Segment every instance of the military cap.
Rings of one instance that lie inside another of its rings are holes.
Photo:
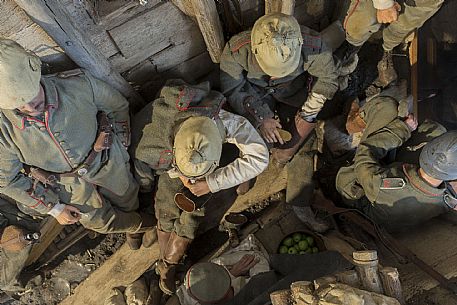
[[[181,124],[175,136],[174,143],[174,151],[175,165],[182,174],[187,177],[202,177],[211,173],[219,165],[222,149],[223,140],[215,121],[210,118],[201,116],[195,116],[187,119]]]
[[[292,16],[280,13],[272,13],[259,18],[255,23],[251,33],[251,47],[257,61],[264,72],[269,75],[275,77],[283,77],[288,75],[297,69],[300,61],[303,40],[299,24],[296,19]]]
[[[207,81],[194,85],[187,84],[186,82],[181,79],[169,79],[165,84],[160,93],[160,97],[176,97],[176,106],[179,110],[183,111],[187,109],[191,103],[195,103],[196,101],[200,101],[207,96],[210,91],[210,83]]]
[[[0,108],[7,109],[14,109],[22,106],[30,102],[39,93],[41,72],[41,61],[39,57],[30,52],[26,51],[22,46],[12,40],[0,38],[0,91],[2,94],[0,101]]]
[[[228,294],[231,289],[231,278],[227,270],[222,266],[214,263],[206,262],[198,263],[192,266],[188,271],[185,277],[185,286],[191,297],[198,301],[206,304],[211,303],[216,303],[224,299]]]
[[[457,131],[449,131],[427,143],[422,149],[419,160],[420,166],[426,174],[436,179],[445,181],[449,181],[457,179]]]

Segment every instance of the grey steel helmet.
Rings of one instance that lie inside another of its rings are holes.
[[[426,145],[423,148],[419,158],[420,166],[427,175],[439,180],[448,181],[457,179],[457,130],[453,131],[449,131],[434,139]]]

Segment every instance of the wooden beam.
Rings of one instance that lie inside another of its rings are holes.
[[[37,261],[44,252],[53,241],[58,234],[63,230],[63,226],[59,224],[55,218],[51,217],[47,217],[43,225],[40,230],[41,235],[41,239],[39,243],[34,245],[26,262],[26,266],[30,265]]]
[[[265,0],[265,14],[273,13],[276,12],[280,12],[289,15],[293,15],[295,6],[295,0]]]
[[[110,294],[113,287],[126,286],[137,279],[156,262],[159,256],[159,247],[157,241],[149,248],[142,247],[137,250],[132,250],[125,244],[118,250],[106,261],[75,289],[71,296],[68,297],[59,304],[62,305],[77,305],[100,304],[104,304],[106,299]],[[94,291],[95,286],[97,293],[89,293]]]
[[[220,59],[225,43],[223,31],[216,5],[213,0],[172,0],[172,3],[180,9],[183,13],[197,21],[201,33],[206,44],[209,55],[214,63],[219,63]]]
[[[411,93],[413,97],[413,113],[418,119],[418,31],[416,30],[414,34],[414,37],[411,43],[409,50],[409,57],[411,69],[410,71],[411,75],[411,85],[410,83],[411,89]]]
[[[194,9],[192,4],[192,0],[171,0],[172,3],[176,6],[186,15],[193,18],[195,17]]]
[[[81,32],[75,24],[71,20],[71,18],[58,0],[14,0],[29,16],[32,20],[44,29],[65,52],[76,64],[83,68],[88,70],[94,76],[110,84],[119,91],[136,107],[144,104],[144,100],[122,76],[116,71],[113,68],[107,59],[97,48],[85,34]]]
[[[211,0],[191,0],[191,1],[198,24],[206,44],[209,53],[211,58],[214,63],[219,63],[222,52],[225,44],[222,27],[217,10],[216,6],[215,1]]]

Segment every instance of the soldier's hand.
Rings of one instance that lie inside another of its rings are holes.
[[[377,10],[377,19],[379,23],[391,23],[397,20],[398,18],[399,11],[401,10],[401,5],[396,2],[395,1],[393,6],[387,9],[381,10]]]
[[[404,120],[405,124],[407,125],[411,132],[417,129],[418,125],[418,123],[417,118],[413,115],[415,114],[409,114]]]
[[[180,178],[186,188],[187,187],[191,192],[191,193],[198,197],[202,196],[206,194],[210,193],[210,190],[206,180],[198,180],[192,183],[191,180],[185,177],[180,176]]]
[[[61,213],[57,216],[55,217],[58,222],[62,225],[67,225],[77,223],[81,218],[80,210],[75,207],[69,205],[65,205],[65,207]]]
[[[259,129],[260,131],[261,136],[269,143],[274,143],[279,142],[280,144],[284,144],[284,141],[280,135],[279,132],[278,128],[282,128],[281,124],[276,120],[273,118],[268,118],[264,119]]]
[[[229,271],[234,277],[238,277],[247,274],[251,268],[255,266],[259,261],[259,258],[256,258],[255,255],[247,254],[246,253],[239,261],[233,265],[229,267]]]

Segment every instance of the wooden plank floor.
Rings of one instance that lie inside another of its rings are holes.
[[[112,288],[120,286],[125,286],[135,280],[156,262],[159,255],[159,248],[156,242],[151,248],[147,249],[142,248],[136,251],[131,250],[125,244],[99,268],[93,272],[90,276],[75,289],[74,293],[59,304],[63,305],[76,305],[103,304],[105,300],[109,295]],[[201,229],[202,232],[217,225],[226,211],[230,208],[230,211],[240,211],[259,201],[266,199],[271,195],[285,188],[286,174],[286,170],[281,168],[270,166],[266,171],[259,176],[254,187],[246,194],[237,198],[233,189],[224,191],[219,193],[213,198],[214,204],[208,203],[206,220]]]
[[[142,248],[136,251],[130,250],[126,243],[98,269],[76,288],[74,294],[68,297],[59,304],[63,305],[75,305],[104,304],[105,300],[110,294],[112,288],[120,286],[125,286],[134,281],[153,265],[159,256],[159,247],[157,242],[148,249]]]
[[[412,251],[420,258],[433,267],[447,278],[457,277],[457,246],[456,225],[442,219],[436,218],[423,225],[416,228],[412,231],[396,234],[396,238]],[[439,284],[411,263],[404,265],[399,265],[400,276],[406,299],[422,290],[428,290],[435,287]]]

